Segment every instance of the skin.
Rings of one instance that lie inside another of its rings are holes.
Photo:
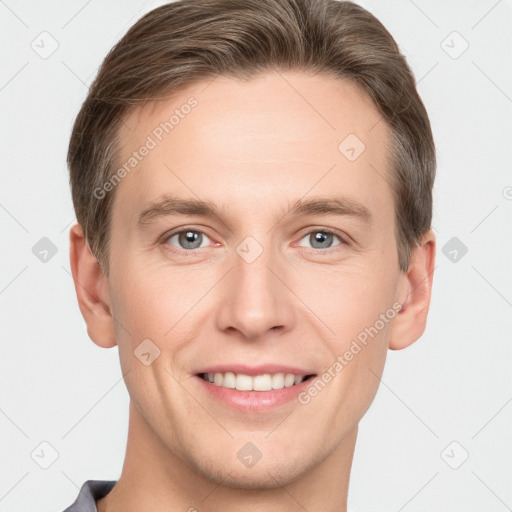
[[[412,253],[408,272],[400,272],[394,234],[395,220],[387,154],[390,131],[367,96],[353,82],[300,72],[268,72],[246,82],[225,77],[188,86],[164,101],[147,103],[129,113],[121,130],[121,163],[143,144],[149,133],[193,95],[199,103],[116,187],[112,214],[109,276],[104,275],[85,242],[78,223],[70,231],[72,269],[79,305],[92,340],[103,348],[118,346],[122,370],[130,397],[128,442],[123,471],[114,489],[97,503],[98,511],[173,510],[224,511],[345,511],[351,466],[359,422],[375,397],[388,349],[404,349],[424,332],[430,300],[435,256],[435,235],[429,230]],[[321,375],[347,350],[357,335],[398,302],[404,307],[306,406],[294,400],[270,412],[247,414],[230,410],[205,393],[194,374],[203,366],[230,362],[254,365],[271,362],[295,365]],[[139,213],[165,193],[178,197],[211,201],[217,204],[219,216],[182,215],[158,217],[141,227],[137,224]],[[296,216],[287,213],[295,199],[346,197],[365,206],[373,215],[370,224],[355,216],[323,214]],[[352,163],[337,148],[348,134],[356,134],[367,149]],[[134,355],[135,348],[147,337],[160,349],[160,356],[145,367]],[[179,228],[203,232],[200,248],[192,256],[183,241],[169,231]],[[248,235],[257,240],[264,252],[249,264],[235,250]],[[263,455],[250,469],[240,462],[236,453],[251,441]],[[315,246],[314,234],[325,229],[337,231],[331,240]]]

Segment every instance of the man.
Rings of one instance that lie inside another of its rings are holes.
[[[70,231],[71,264],[79,305],[92,341],[104,348],[118,346],[121,366],[130,397],[128,442],[122,473],[117,481],[87,481],[69,511],[264,511],[345,511],[358,424],[374,398],[388,349],[403,349],[419,338],[424,331],[430,301],[436,241],[430,228],[435,161],[434,145],[427,114],[417,93],[412,75],[390,34],[370,13],[352,3],[329,0],[183,0],[157,8],[137,22],[107,56],[73,127],[68,156],[74,205],[78,222]]]

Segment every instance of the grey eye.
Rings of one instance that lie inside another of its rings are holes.
[[[316,230],[303,237],[302,240],[307,239],[313,249],[326,249],[330,248],[333,244],[333,239],[338,237],[338,240],[341,240],[339,236],[335,234],[325,230]],[[334,245],[339,245],[338,243]]]
[[[172,235],[167,239],[170,241],[177,237],[178,243],[178,248],[183,249],[193,250],[201,247],[202,240],[209,238],[205,234],[200,231],[196,230],[187,229],[179,232]]]

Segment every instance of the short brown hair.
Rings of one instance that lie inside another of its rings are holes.
[[[396,226],[395,233],[400,271],[408,270],[411,248],[418,244],[420,236],[430,228],[432,213],[432,190],[436,168],[435,149],[428,116],[416,89],[414,77],[392,36],[372,14],[352,2],[332,0],[180,0],[156,8],[142,17],[111,50],[104,60],[75,121],[68,150],[68,161],[73,202],[78,223],[83,227],[88,246],[108,276],[111,209],[114,191],[99,200],[93,192],[111,178],[117,166],[118,137],[120,125],[129,110],[143,103],[173,92],[179,87],[220,75],[248,80],[258,73],[274,70],[312,71],[351,80],[362,88],[375,104],[391,132],[391,183],[394,195]]]

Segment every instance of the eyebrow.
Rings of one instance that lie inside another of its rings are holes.
[[[357,218],[370,225],[373,220],[371,212],[366,206],[348,197],[320,197],[311,198],[306,200],[300,199],[289,205],[288,211],[282,214],[283,217],[287,215],[298,216],[326,214],[340,216],[348,216]],[[194,215],[213,218],[222,216],[221,211],[214,202],[192,199],[186,199],[165,195],[152,203],[141,212],[138,219],[138,225],[145,226],[157,218],[175,215]]]

